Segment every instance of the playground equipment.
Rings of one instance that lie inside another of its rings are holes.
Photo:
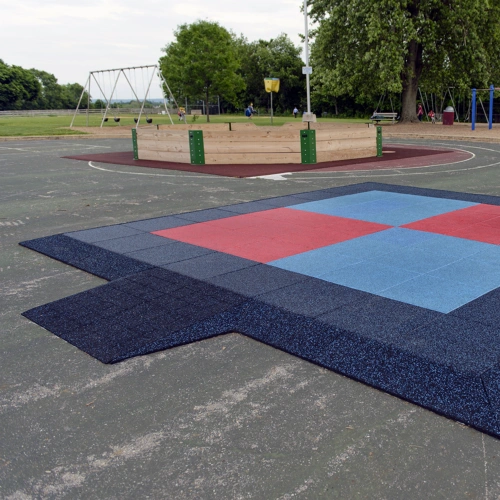
[[[478,97],[477,94],[478,91],[489,91],[489,111],[487,119],[488,125],[488,129],[492,129],[493,121],[493,111],[494,91],[499,89],[494,87],[494,85],[490,85],[489,89],[472,89],[472,111],[471,130],[475,130],[476,123],[476,119],[477,105],[476,101]],[[479,100],[484,112],[485,116],[487,116],[481,99],[479,96]]]
[[[171,91],[158,66],[159,65],[147,65],[95,71],[90,71],[71,122],[70,127],[73,127],[74,121],[84,95],[87,91],[87,127],[89,124],[89,113],[91,93],[91,82],[95,83],[101,95],[106,103],[106,108],[102,118],[100,127],[109,120],[107,116],[114,96],[116,100],[118,84],[120,80],[125,80],[137,102],[141,104],[139,116],[133,120],[138,128],[143,112],[146,116],[146,122],[150,124],[154,121],[145,110],[145,105],[150,94],[152,84],[155,77],[162,93],[164,108],[172,124],[173,122],[169,109],[167,105],[167,101],[174,103],[175,107],[178,108],[177,103]],[[142,92],[139,91],[139,86],[137,83],[137,72],[140,71],[142,78]],[[117,112],[113,118],[116,123],[121,122]]]
[[[263,127],[248,123],[171,125],[158,125],[157,129],[145,128],[132,130],[134,155],[135,159],[197,164],[255,164],[318,163],[375,156],[382,156],[382,134],[381,127],[367,127],[361,124],[342,125],[330,123],[287,123],[279,127]]]

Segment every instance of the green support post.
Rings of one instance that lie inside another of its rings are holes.
[[[188,132],[189,134],[189,138],[190,154],[191,164],[200,165],[204,165],[205,163],[204,151],[203,130],[192,130]]]
[[[135,128],[133,128],[132,131],[133,152],[134,161],[139,159],[138,154],[138,148],[137,137],[137,133]]]
[[[317,162],[316,155],[316,137],[314,128],[307,130],[301,130],[300,133],[301,155],[301,164],[314,164]]]
[[[382,152],[382,128],[381,126],[377,126],[376,144],[377,148],[377,157],[382,157],[383,153]]]

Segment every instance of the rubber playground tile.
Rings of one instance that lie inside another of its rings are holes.
[[[404,302],[425,308],[445,313],[448,313],[487,293],[492,288],[479,285],[473,285],[452,280],[432,276],[428,274],[422,274],[417,277],[377,292],[381,296]]]
[[[164,217],[160,217],[131,222],[124,224],[123,225],[134,229],[149,233],[160,229],[173,228],[173,227],[184,226],[189,223],[187,219],[182,218],[174,216],[166,216]]]
[[[171,264],[165,266],[166,269],[185,275],[200,279],[208,278],[256,265],[258,265],[253,261],[226,254],[215,252],[198,257]]]
[[[209,278],[205,280],[209,283],[232,291],[248,297],[252,297],[287,286],[294,283],[305,280],[306,276],[263,265],[257,265],[252,267]]]
[[[208,248],[258,262],[268,262],[323,246],[382,230],[387,229],[385,226],[354,220],[296,211],[282,208],[254,214],[235,216],[231,218],[197,224],[155,232],[156,235]],[[274,238],[268,238],[271,233]]]
[[[23,313],[29,318],[102,361],[109,363],[236,330],[290,353],[369,384],[499,437],[500,393],[500,370],[497,366],[500,313],[496,271],[500,258],[498,245],[409,228],[385,227],[379,231],[323,246],[321,233],[329,230],[328,224],[308,224],[302,209],[274,209],[263,201],[254,206],[261,214],[249,214],[246,224],[230,224],[222,230],[198,232],[203,238],[223,241],[225,250],[217,251],[172,240],[163,246],[119,254],[120,249],[109,242],[114,251],[94,245],[61,234],[22,244],[86,270],[103,271],[113,280],[110,284]],[[449,208],[449,200],[490,205],[476,208],[475,217],[485,211],[493,229],[500,199],[485,196],[367,183],[304,194],[307,200],[337,199],[340,205],[372,203],[372,210],[389,213],[398,205],[403,212],[405,202],[416,205],[431,198],[434,207]],[[309,245],[320,246],[264,265],[230,255],[229,250],[249,244],[239,233],[256,238],[255,255],[260,247],[292,245],[296,234],[308,235]],[[217,220],[226,207],[197,212],[202,222],[182,220],[181,225],[192,227],[236,220],[238,211]],[[179,219],[170,216],[131,223],[141,233],[178,227]],[[420,274],[404,281],[417,254],[419,259],[439,266],[439,255],[447,259],[446,265],[431,271],[441,275]],[[344,273],[353,282],[346,286],[306,276],[308,272]],[[376,287],[392,285],[376,293],[357,290],[352,285],[360,278]],[[366,221],[344,218],[337,232],[351,235],[352,221],[366,225]],[[164,268],[151,266],[165,258],[156,254],[168,248],[172,249]],[[380,266],[390,254],[399,255],[390,266]],[[120,225],[104,229],[103,234],[116,236]],[[273,202],[307,205],[286,197]],[[286,214],[295,211],[301,213],[294,223]],[[139,241],[138,236],[125,235],[123,241]],[[241,215],[253,210],[240,204]],[[379,265],[376,270],[364,275],[369,266]],[[455,226],[466,227],[464,217]],[[277,267],[287,263],[290,269]],[[402,260],[406,250],[407,265]]]
[[[359,263],[330,271],[321,276],[323,280],[374,294],[382,295],[384,290],[400,285],[419,276],[416,272],[392,266],[383,265],[375,261],[364,261]]]
[[[232,215],[228,211],[219,209],[206,209],[197,211],[179,214],[178,217],[187,220],[195,222],[202,222],[220,219],[229,217]]]
[[[174,242],[170,244],[133,252],[127,253],[127,256],[133,258],[151,265],[158,266],[164,265],[200,256],[211,252],[206,248],[204,248],[179,242]]]
[[[155,247],[171,243],[164,238],[159,237],[148,233],[143,233],[141,234],[96,242],[95,246],[123,254]]]
[[[79,231],[64,233],[70,237],[88,243],[93,243],[105,240],[136,235],[141,234],[140,230],[124,225],[117,225],[113,226],[109,226]]]

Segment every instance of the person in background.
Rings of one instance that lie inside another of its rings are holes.
[[[297,107],[294,107],[293,112],[294,118],[296,118],[299,111],[298,111]]]
[[[424,115],[423,109],[421,104],[418,104],[417,112],[417,116],[419,121],[422,121],[423,113]]]
[[[428,114],[429,118],[431,118],[431,123],[433,124],[437,123],[435,121],[435,114],[433,110],[431,109]]]

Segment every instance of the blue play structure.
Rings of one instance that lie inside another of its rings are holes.
[[[489,89],[472,89],[472,121],[471,130],[475,130],[476,120],[476,106],[477,90],[489,90],[489,97],[490,95],[489,103],[488,126],[489,129],[492,129],[493,119],[493,105],[494,93],[495,89],[494,85],[490,85]]]

